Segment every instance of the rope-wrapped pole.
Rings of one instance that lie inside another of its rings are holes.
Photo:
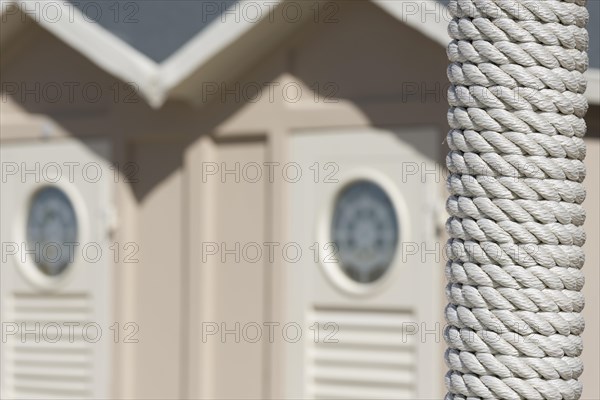
[[[448,45],[450,90],[450,103],[447,165],[449,170],[447,209],[451,216],[447,224],[450,239],[448,244],[446,329],[447,399],[485,398],[514,399],[578,399],[583,387],[578,380],[584,367],[581,362],[584,300],[582,295],[585,234],[582,227],[585,217],[581,204],[584,199],[585,114],[587,110],[584,73],[587,68],[588,35],[585,26],[589,17],[583,0],[452,0],[449,7],[453,17],[448,29],[453,41]]]

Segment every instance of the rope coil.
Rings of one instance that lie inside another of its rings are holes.
[[[584,95],[586,81],[583,75],[588,66],[588,34],[585,28],[589,17],[583,0],[450,0],[449,9],[453,17],[448,30],[453,41],[448,46],[450,90],[448,120],[451,128],[447,140],[451,151],[447,157],[449,197],[447,203],[449,232],[446,294],[449,302],[445,312],[448,326],[444,333],[448,347],[445,358],[450,371],[446,375],[447,399],[579,399],[583,390],[578,379],[584,369],[581,361],[584,299],[582,294],[585,234],[582,227],[586,216],[581,204],[586,196],[582,183],[585,176],[584,118],[588,106]]]

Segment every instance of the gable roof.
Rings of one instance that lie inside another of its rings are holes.
[[[221,17],[226,10],[238,8],[237,0],[142,0],[118,2],[112,1],[84,0],[69,0],[90,22],[98,24],[131,46],[157,63],[164,61],[194,36],[206,29],[208,25]],[[251,14],[252,10],[248,10],[247,14]]]
[[[96,1],[80,0],[76,3],[60,2],[43,3],[36,0],[6,0],[0,10],[3,26],[0,44],[3,48],[20,31],[24,14],[109,73],[126,82],[133,82],[151,106],[158,108],[170,97],[179,97],[193,101],[193,84],[205,81],[217,81],[240,71],[246,65],[258,59],[272,47],[313,16],[310,2],[294,2],[294,7],[304,7],[298,19],[291,20],[282,13],[272,11],[284,9],[292,2],[285,0],[271,0],[267,2],[257,2],[253,0],[221,0],[217,10],[205,8],[218,3],[199,1],[183,1],[111,2],[113,9]],[[443,15],[448,15],[442,0],[424,0],[408,3],[404,0],[369,0],[387,13],[445,48],[450,40],[447,34],[447,22]],[[588,71],[589,86],[586,95],[591,103],[600,104],[600,69]],[[176,3],[187,4],[185,9],[178,9],[174,15],[166,11]],[[180,25],[171,37],[166,36],[167,26]],[[129,8],[133,4],[144,4],[144,8]],[[204,17],[197,21],[197,12],[203,12]],[[94,19],[94,15],[105,15],[104,19]],[[181,20],[183,10],[188,17]]]

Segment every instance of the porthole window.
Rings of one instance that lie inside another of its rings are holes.
[[[43,188],[35,193],[31,201],[27,219],[26,238],[29,250],[34,250],[34,263],[41,272],[48,276],[58,276],[66,269],[73,260],[78,233],[78,228],[76,215],[73,205],[65,193],[57,187],[48,186]]]
[[[375,282],[383,276],[391,266],[397,247],[399,231],[397,217],[393,204],[386,192],[376,183],[366,180],[360,180],[345,186],[336,198],[331,228],[331,237],[337,248],[337,258],[341,269],[347,277],[356,282],[363,284]]]

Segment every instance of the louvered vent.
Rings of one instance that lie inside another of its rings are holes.
[[[92,378],[93,342],[96,330],[90,328],[85,341],[82,329],[90,320],[90,299],[84,294],[50,295],[21,293],[13,295],[6,304],[4,320],[18,324],[19,332],[13,336],[8,336],[5,346],[4,363],[5,390],[10,398],[25,399],[79,399],[92,397]],[[69,324],[79,323],[69,334]],[[61,327],[60,336],[57,335],[56,325]],[[30,333],[23,335],[25,326]],[[39,339],[35,333],[39,333]]]
[[[416,349],[414,336],[402,332],[414,319],[410,312],[394,311],[350,310],[344,309],[318,308],[309,315],[309,322],[313,333],[319,325],[319,341],[314,336],[310,338],[308,354],[310,367],[308,373],[310,397],[320,399],[416,399]],[[334,329],[338,330],[331,337]]]

